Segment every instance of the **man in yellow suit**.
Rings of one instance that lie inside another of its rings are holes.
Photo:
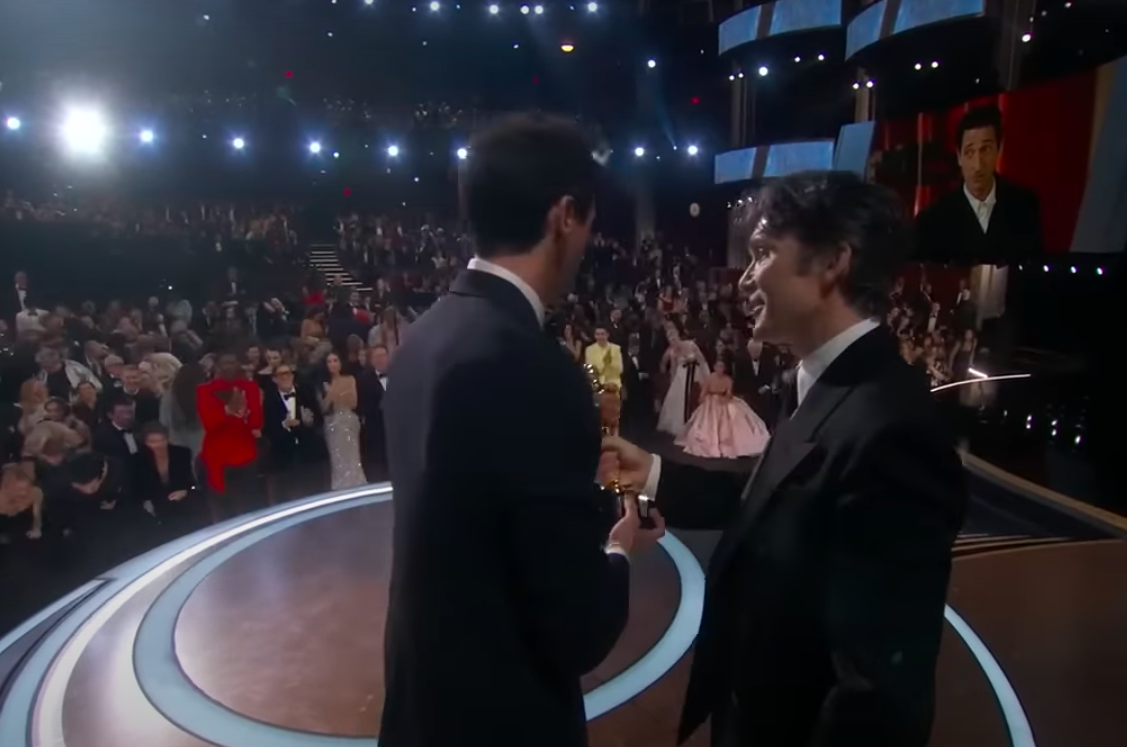
[[[621,348],[619,345],[609,342],[609,334],[606,327],[600,326],[595,329],[595,342],[585,350],[585,363],[591,366],[595,371],[600,383],[607,387],[612,386],[621,392],[624,366]]]
[[[585,354],[585,361],[593,370],[603,388],[600,400],[600,407],[603,431],[605,435],[618,435],[621,416],[621,402],[624,395],[622,384],[624,365],[620,346],[609,341],[609,330],[604,326],[598,326],[595,331],[595,343],[587,347]]]

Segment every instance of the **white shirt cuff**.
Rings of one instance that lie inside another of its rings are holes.
[[[604,549],[608,555],[612,554],[619,555],[626,559],[628,563],[630,560],[629,554],[619,544],[610,544]]]
[[[647,478],[643,487],[642,494],[655,501],[660,478],[662,461],[660,457],[655,454],[651,454],[652,458],[652,463]]]

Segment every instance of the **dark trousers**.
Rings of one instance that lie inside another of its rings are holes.
[[[225,491],[221,494],[210,491],[208,497],[213,522],[218,522],[263,508],[267,505],[259,476],[259,468],[256,461],[246,465],[224,468]]]

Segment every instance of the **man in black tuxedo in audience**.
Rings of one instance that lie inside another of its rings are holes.
[[[751,476],[664,461],[618,438],[603,444],[618,461],[621,477],[654,497],[672,526],[725,530],[709,562],[705,604],[679,730],[682,741],[711,716],[712,745],[772,747],[926,747],[934,714],[935,678],[953,543],[965,516],[966,483],[952,439],[925,384],[898,355],[895,341],[879,324],[895,271],[908,244],[909,231],[895,195],[845,172],[807,172],[779,178],[749,201],[751,263],[740,284],[753,298],[756,339],[786,345],[800,360],[778,427]]]
[[[357,380],[359,399],[359,412],[362,423],[361,437],[362,441],[362,459],[367,477],[372,483],[387,479],[386,440],[384,418],[384,401],[388,380],[389,351],[385,345],[376,344],[369,349],[369,365],[362,371]]]
[[[996,106],[973,108],[965,114],[956,129],[957,158],[963,181],[958,188],[942,196],[918,215],[916,223],[916,242],[919,259],[924,261],[1007,264],[1035,258],[1044,251],[1038,197],[1034,191],[999,176],[996,170],[1002,146],[1002,114]],[[926,315],[930,304],[929,298],[921,313]]]
[[[753,339],[748,341],[746,348],[748,358],[744,363],[743,370],[747,377],[747,397],[749,405],[772,429],[778,412],[777,393],[779,372],[774,352],[766,348],[763,342]]]
[[[616,525],[609,509],[614,501],[595,483],[600,459],[600,420],[587,379],[556,341],[543,333],[544,307],[563,298],[575,277],[589,238],[598,172],[590,146],[573,123],[535,117],[517,117],[486,132],[472,145],[462,186],[477,253],[446,295],[418,320],[394,357],[385,409],[389,460],[395,493],[393,563],[384,652],[386,692],[379,738],[382,747],[450,747],[473,735],[495,747],[580,747],[588,742],[580,678],[605,658],[626,625],[629,602],[629,557],[653,545],[663,530],[643,530],[633,501]]]
[[[299,477],[310,472],[309,467],[324,456],[325,450],[321,427],[322,417],[318,400],[312,391],[297,384],[294,368],[286,363],[279,363],[272,373],[272,386],[263,389],[263,433],[268,443],[267,469],[272,479],[276,495],[286,500],[310,493]]]
[[[106,420],[93,434],[93,446],[99,453],[120,460],[123,464],[132,465],[140,445],[140,438],[134,433],[135,415],[135,404],[126,394],[113,393],[107,403]]]
[[[622,431],[632,437],[634,434],[647,433],[652,429],[654,418],[654,395],[649,363],[644,357],[639,333],[633,331],[628,337],[623,353],[623,384],[625,392],[625,398],[622,403]]]

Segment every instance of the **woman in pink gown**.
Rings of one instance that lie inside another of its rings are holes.
[[[707,377],[701,396],[701,403],[693,413],[682,435],[674,441],[690,455],[708,458],[735,458],[759,455],[763,452],[770,435],[764,423],[742,399],[734,397],[732,393],[733,379],[728,375],[726,362],[722,359],[717,361],[715,371]]]

